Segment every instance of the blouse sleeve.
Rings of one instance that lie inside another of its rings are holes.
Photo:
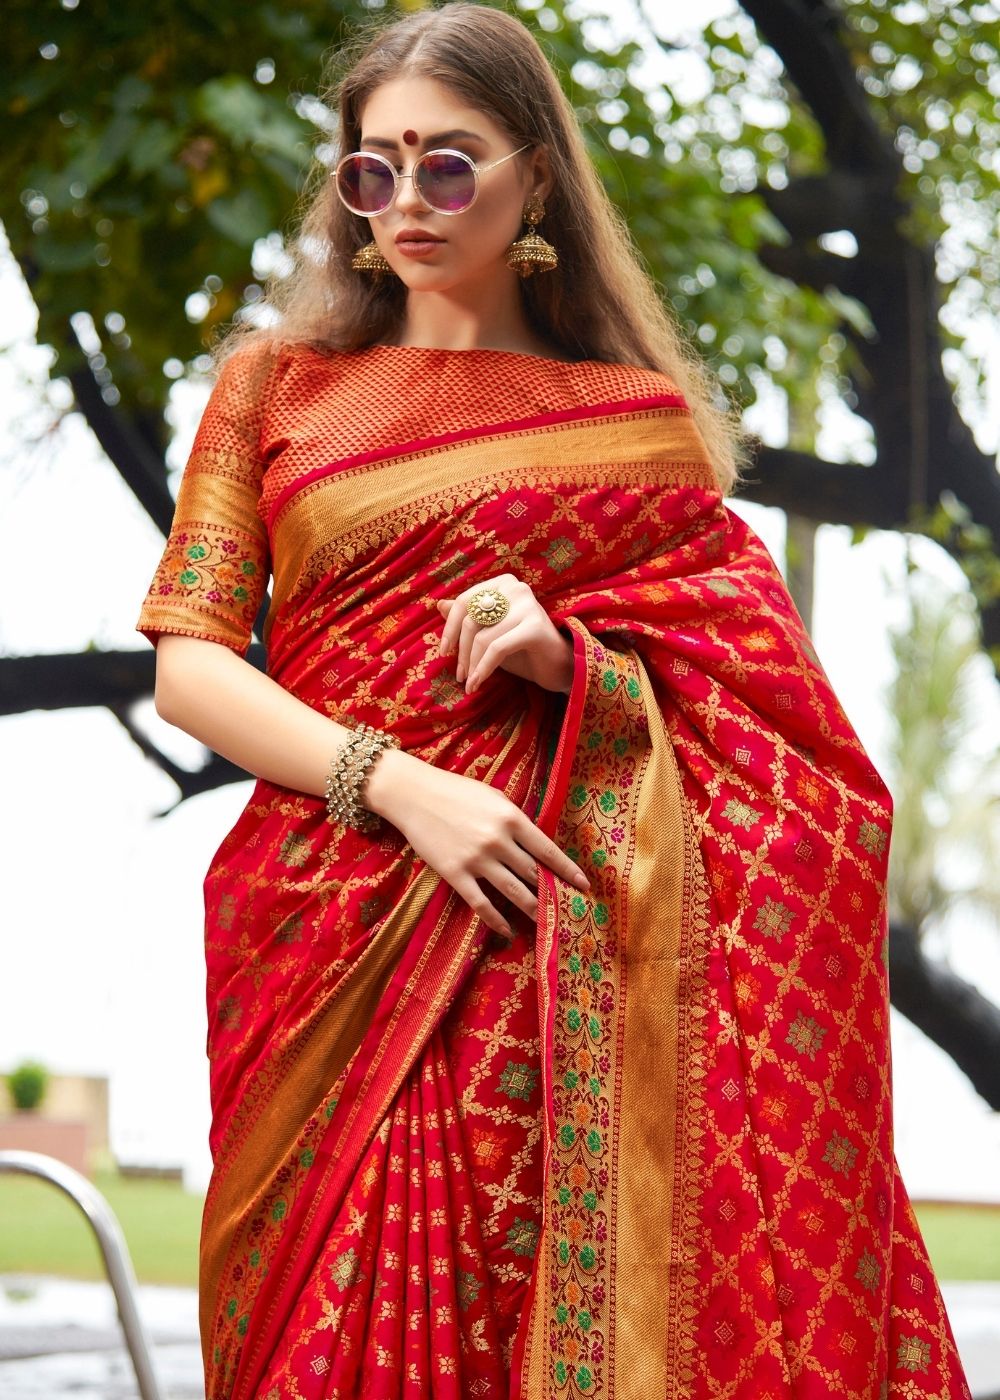
[[[263,471],[260,441],[263,406],[278,359],[253,347],[237,351],[223,363],[200,422],[180,483],[170,533],[139,613],[136,629],[155,646],[160,633],[178,633],[220,642],[245,657],[252,637],[253,625],[263,599],[271,566],[267,530],[258,509]]]

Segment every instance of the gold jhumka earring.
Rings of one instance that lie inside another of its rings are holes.
[[[534,272],[554,269],[558,264],[558,257],[555,249],[534,228],[544,215],[544,205],[537,193],[531,193],[524,208],[523,218],[529,225],[529,231],[517,239],[507,250],[506,261],[524,279]]]
[[[352,258],[351,265],[354,270],[369,272],[376,276],[392,271],[391,266],[379,249],[377,244],[373,239],[356,252]]]

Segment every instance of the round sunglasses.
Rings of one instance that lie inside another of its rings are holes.
[[[415,161],[409,175],[398,172],[388,158],[373,152],[358,151],[342,156],[335,169],[335,182],[338,196],[351,212],[368,217],[386,212],[394,202],[402,179],[411,178],[423,202],[435,212],[449,215],[463,212],[473,204],[478,194],[480,176],[527,148],[530,142],[502,157],[481,166],[462,151],[446,148],[427,151]]]

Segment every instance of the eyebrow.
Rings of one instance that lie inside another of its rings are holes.
[[[484,138],[473,132],[462,129],[451,129],[428,136],[423,143],[428,147],[437,142],[449,140],[456,138],[470,138],[484,143]],[[360,138],[362,146],[380,146],[392,149],[398,149],[398,143],[393,140],[377,137]]]

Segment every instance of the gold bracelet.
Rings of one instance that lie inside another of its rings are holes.
[[[399,738],[361,722],[333,757],[325,785],[328,819],[332,822],[339,820],[357,830],[367,833],[375,832],[380,828],[381,818],[361,804],[362,790],[370,770],[379,755],[388,748],[400,748]]]

